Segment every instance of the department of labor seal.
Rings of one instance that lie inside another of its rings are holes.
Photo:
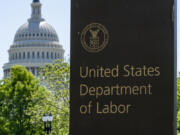
[[[88,52],[92,53],[96,53],[102,51],[107,45],[109,41],[109,35],[108,31],[105,26],[101,25],[103,24],[96,23],[92,23],[88,25],[82,30],[81,37],[81,43],[84,49]]]

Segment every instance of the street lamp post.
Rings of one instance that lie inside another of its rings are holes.
[[[42,118],[42,119],[44,123],[44,130],[46,133],[48,135],[50,134],[52,126],[51,125],[53,118],[52,114],[50,113],[48,117],[45,113]]]

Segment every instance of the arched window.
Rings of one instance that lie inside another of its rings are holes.
[[[49,53],[47,51],[47,59],[49,59]]]
[[[12,60],[14,60],[14,53],[12,56]]]
[[[44,52],[42,52],[42,57],[44,60]]]

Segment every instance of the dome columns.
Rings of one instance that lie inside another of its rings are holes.
[[[50,48],[53,47],[53,45],[49,46],[51,47],[36,47],[38,48],[31,47],[33,48],[29,47],[23,48],[24,47],[20,48],[11,48],[9,51],[9,58],[10,63],[17,62],[32,62],[39,61],[39,62],[43,61],[47,62],[51,61],[51,62],[55,60],[56,59],[63,59],[64,54],[64,50],[62,48],[56,47],[54,46],[56,48]]]

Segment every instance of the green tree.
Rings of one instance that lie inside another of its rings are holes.
[[[0,134],[9,135],[44,135],[43,126],[43,124],[41,118],[44,113],[45,112],[49,112],[47,111],[52,110],[52,106],[48,104],[54,104],[48,100],[51,96],[50,92],[47,91],[44,87],[40,86],[40,82],[29,72],[23,67],[19,66],[14,66],[11,70],[9,79],[8,77],[0,81],[0,126]]]
[[[53,129],[52,130],[52,134],[57,135],[69,135],[69,116],[70,118],[69,111],[69,89],[70,73],[70,69],[69,64],[60,59],[53,62],[55,63],[52,64],[48,64],[43,68],[42,69],[40,73],[41,83],[44,86],[50,91],[53,96],[54,105],[54,109],[51,110],[51,111],[54,115],[54,119],[52,124]]]
[[[177,103],[178,109],[177,118],[177,123],[179,133],[180,131],[180,77],[178,77],[177,82]]]

